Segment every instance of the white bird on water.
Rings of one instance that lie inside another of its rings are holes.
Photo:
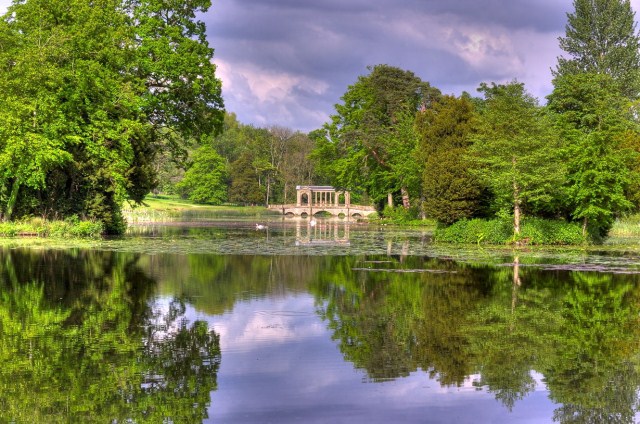
[[[262,224],[256,223],[256,230],[264,230],[268,228],[267,226]]]

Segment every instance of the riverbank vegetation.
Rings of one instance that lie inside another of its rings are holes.
[[[374,204],[382,218],[398,223],[437,222],[436,240],[568,244],[600,241],[605,238],[618,218],[640,209],[640,124],[636,107],[640,98],[640,40],[629,1],[576,1],[560,44],[564,52],[553,72],[553,91],[542,105],[519,81],[480,84],[479,96],[446,94],[411,71],[387,65],[373,65],[347,89],[326,125],[307,134],[273,124],[261,128],[239,122],[234,114],[225,112],[205,27],[196,17],[211,6],[208,0],[181,5],[154,0],[101,0],[99,8],[80,0],[25,1],[15,2],[0,21],[0,89],[4,94],[0,99],[0,216],[3,221],[23,220],[35,216],[47,219],[75,216],[102,223],[105,233],[124,233],[127,221],[172,219],[186,211],[167,205],[123,209],[122,205],[141,204],[148,194],[176,196],[201,205],[260,206],[295,202],[295,185],[324,184],[351,191],[353,203]],[[507,218],[511,225],[491,235],[487,228],[501,228]],[[248,208],[246,215],[257,215],[256,209]]]
[[[104,224],[100,221],[82,221],[75,217],[71,217],[63,221],[61,220],[45,220],[41,218],[33,218],[10,222],[0,222],[0,238],[28,237],[36,237],[40,238],[44,237],[68,239],[79,238],[101,238],[104,232]]]

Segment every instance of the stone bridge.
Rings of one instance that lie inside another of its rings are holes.
[[[269,209],[281,211],[283,215],[298,216],[312,216],[321,212],[325,212],[335,216],[356,217],[366,217],[376,212],[375,208],[371,206],[367,206],[351,204],[350,199],[350,193],[346,191],[336,191],[335,187],[327,186],[296,186],[297,194],[297,200],[296,204],[277,205],[270,205]]]

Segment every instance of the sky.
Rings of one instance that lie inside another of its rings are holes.
[[[542,103],[551,90],[551,71],[562,52],[558,46],[558,37],[565,34],[566,13],[573,10],[573,0],[248,0],[213,0],[213,6],[199,18],[206,23],[208,43],[215,49],[214,61],[217,66],[217,75],[222,81],[226,110],[235,113],[241,122],[258,126],[278,125],[305,132],[320,128],[335,110],[334,106],[359,76],[368,74],[367,66],[386,64],[411,71],[446,94],[460,95],[464,90],[474,95],[481,82],[503,83],[518,79]],[[4,13],[11,0],[0,0],[0,13]],[[634,11],[640,10],[640,0],[631,0]]]

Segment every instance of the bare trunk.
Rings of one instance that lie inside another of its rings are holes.
[[[404,187],[401,188],[401,193],[402,197],[403,207],[406,209],[410,208],[410,201],[409,194],[406,188]]]
[[[521,201],[517,200],[514,204],[514,232],[515,236],[520,234],[520,229],[521,211],[520,202]]]
[[[392,193],[388,193],[388,206],[391,208],[393,208],[394,204],[393,206],[393,197]]]
[[[12,186],[11,193],[8,201],[6,209],[5,218],[8,222],[11,220],[14,208],[16,203],[19,190],[21,184],[19,177],[14,180]]]
[[[588,218],[584,216],[582,228],[582,233],[583,237],[586,237],[587,233],[588,222]]]
[[[288,183],[286,181],[284,184],[283,200],[283,204],[287,204],[287,187]]]
[[[270,206],[269,205],[270,195],[270,186],[271,186],[270,182],[270,178],[267,178],[266,187],[266,207]]]
[[[514,156],[512,159],[512,163],[514,175],[513,180],[513,189],[514,211],[514,235],[519,235],[520,233],[521,205],[521,200],[519,194],[519,187],[517,183],[515,178],[516,166],[516,159]]]

